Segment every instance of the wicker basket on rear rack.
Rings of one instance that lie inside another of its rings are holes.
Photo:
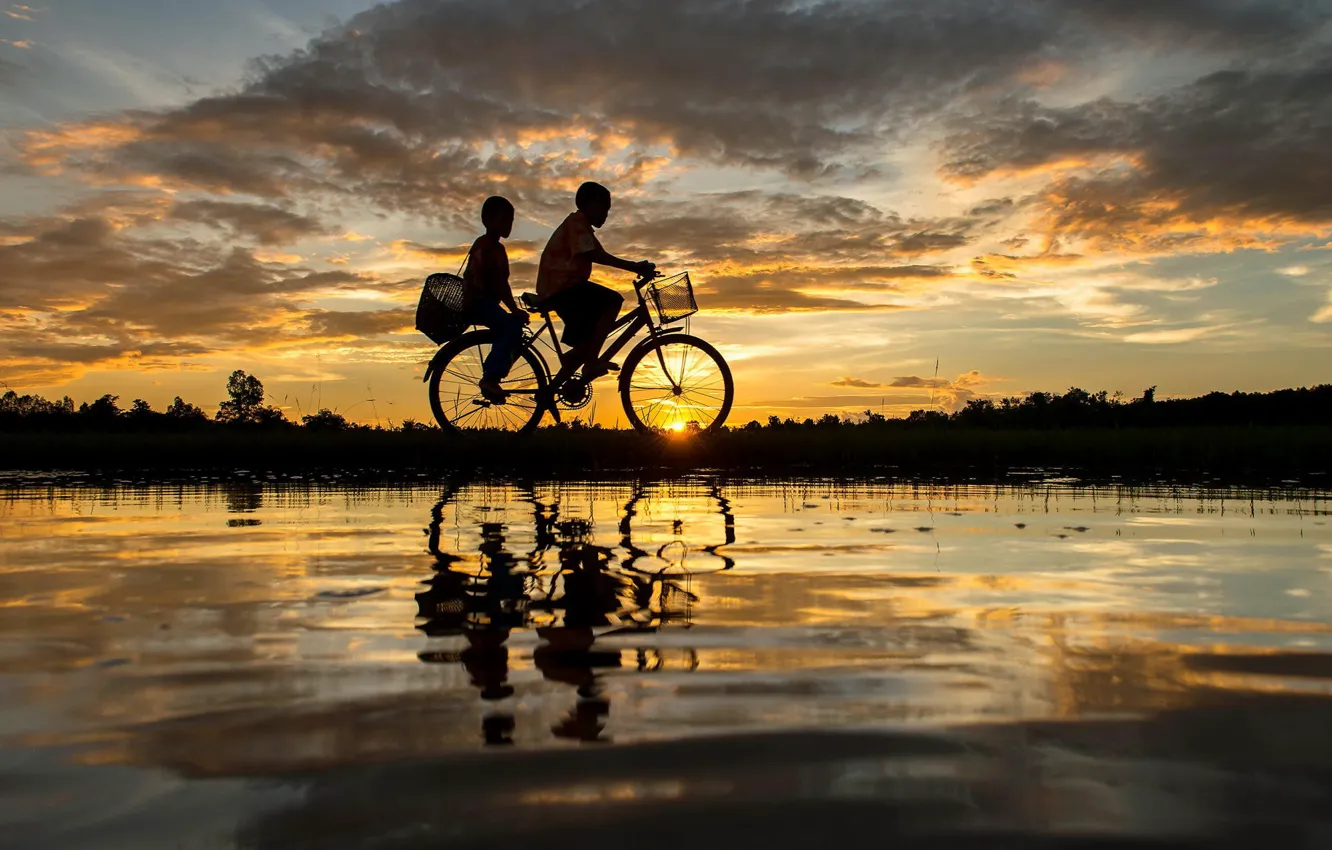
[[[648,297],[657,315],[660,324],[667,324],[680,321],[693,315],[699,310],[693,292],[692,285],[688,272],[652,280],[645,287]]]
[[[458,275],[449,273],[437,273],[429,276],[425,281],[416,313],[416,329],[427,336],[438,345],[442,345],[460,336],[469,325],[464,312],[464,279]]]

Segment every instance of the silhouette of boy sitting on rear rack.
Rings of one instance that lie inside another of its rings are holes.
[[[473,243],[464,275],[464,309],[471,323],[486,326],[495,332],[495,340],[482,368],[482,379],[477,383],[481,394],[489,401],[499,403],[506,398],[500,382],[508,375],[522,340],[522,327],[530,321],[530,315],[516,304],[510,285],[508,256],[501,240],[511,235],[515,214],[514,206],[504,197],[492,196],[483,203],[481,216],[486,232]],[[501,301],[508,310],[501,309]]]

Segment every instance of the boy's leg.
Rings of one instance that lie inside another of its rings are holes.
[[[554,388],[583,367],[585,376],[592,378],[605,373],[605,369],[596,363],[596,359],[617,318],[624,299],[614,291],[589,281],[556,296],[557,300],[552,306],[568,328],[574,329],[577,335],[562,358],[560,368],[554,378],[545,403],[550,404],[554,394]]]
[[[593,347],[594,329],[587,296],[591,293],[586,289],[591,283],[582,283],[559,294],[552,299],[554,309],[566,326],[562,339],[570,346],[561,356],[561,365],[552,382],[555,387],[573,375],[589,358],[589,352],[596,353]]]
[[[516,348],[516,343],[511,334],[511,322],[517,320],[495,304],[486,304],[477,309],[476,323],[484,325],[492,331],[494,338],[491,350],[482,365],[482,376],[477,386],[484,397],[490,401],[497,403],[503,401],[505,394],[499,382],[506,376],[512,365],[512,356]]]
[[[615,326],[615,321],[619,316],[619,311],[625,303],[625,298],[613,289],[609,289],[597,284],[590,284],[597,288],[597,323],[590,338],[586,364],[583,374],[590,378],[600,377],[610,370],[606,360],[601,360],[598,356]]]
[[[513,364],[516,353],[522,337],[522,321],[517,317],[495,306],[486,323],[493,331],[496,339],[483,365],[483,377],[488,380],[501,381],[507,376]]]

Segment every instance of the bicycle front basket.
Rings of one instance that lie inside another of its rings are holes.
[[[651,281],[648,285],[648,293],[660,323],[665,324],[680,321],[692,315],[699,310],[695,299],[689,274],[685,272],[673,276]]]
[[[416,313],[416,329],[424,334],[437,344],[442,345],[461,335],[468,327],[464,311],[464,280],[457,275],[448,273],[437,273],[429,276],[425,281]]]

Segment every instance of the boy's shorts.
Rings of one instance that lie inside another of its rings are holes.
[[[617,316],[624,300],[620,294],[602,285],[587,281],[572,286],[550,297],[546,302],[547,306],[555,311],[565,325],[561,339],[565,345],[576,346],[590,339],[600,316],[607,314]]]

